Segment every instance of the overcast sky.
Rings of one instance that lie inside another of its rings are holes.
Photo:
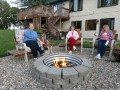
[[[12,7],[17,7],[17,5],[12,3],[13,2],[18,0],[6,0],[10,5]]]

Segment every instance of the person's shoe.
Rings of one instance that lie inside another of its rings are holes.
[[[76,50],[76,48],[77,47],[73,46],[73,50]]]
[[[72,54],[72,51],[69,51],[69,54]]]
[[[46,54],[44,53],[40,54],[43,56]]]
[[[34,61],[37,61],[38,59],[39,58],[34,58]]]
[[[96,58],[100,60],[101,58],[101,56],[97,54],[95,57]]]

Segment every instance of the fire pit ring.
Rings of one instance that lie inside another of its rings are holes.
[[[84,83],[90,78],[92,70],[91,72],[91,70],[92,64],[91,66],[91,61],[88,60],[84,58],[81,59],[81,57],[77,55],[65,53],[54,53],[56,54],[51,54],[48,56],[46,55],[41,57],[36,61],[34,63],[32,73],[34,78],[41,83],[44,83],[46,86],[47,87],[55,89],[62,89],[71,88],[75,86],[79,83],[83,84]],[[67,62],[73,63],[74,65],[70,67],[67,67],[63,68],[65,67],[58,68],[54,66],[53,67],[53,63],[54,57],[62,58],[65,57]]]
[[[53,67],[53,62],[55,58],[55,57],[60,59],[65,58],[66,61],[70,63],[73,63],[75,65],[73,66],[81,65],[83,61],[81,58],[75,55],[71,54],[72,55],[66,54],[61,53],[59,56],[59,54],[55,54],[51,56],[49,56],[43,60],[44,64],[50,67]]]

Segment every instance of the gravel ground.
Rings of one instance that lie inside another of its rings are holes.
[[[38,83],[32,76],[32,75],[31,71],[33,63],[33,59],[31,57],[28,63],[25,63],[23,58],[15,58],[12,56],[8,56],[0,58],[0,90],[53,90],[44,86],[46,85]],[[74,87],[71,89],[65,89],[68,90],[120,90],[120,63],[118,62],[112,62],[109,60],[114,60],[114,57],[110,58],[108,57],[108,53],[106,53],[102,60],[96,60],[95,61],[94,56],[96,56],[91,54],[92,50],[90,49],[84,48],[83,51],[82,55],[78,50],[73,53],[76,54],[77,54],[89,60],[91,60],[93,66],[92,69],[92,75],[90,79],[84,84],[79,84]],[[54,47],[53,51],[55,52],[64,51],[64,48]]]

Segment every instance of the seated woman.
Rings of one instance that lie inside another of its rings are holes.
[[[34,60],[37,60],[38,55],[37,52],[38,50],[40,54],[43,55],[44,55],[44,50],[41,50],[41,49],[38,44],[37,41],[40,42],[40,38],[39,40],[38,35],[35,31],[32,30],[34,30],[34,26],[33,23],[30,23],[29,25],[29,29],[25,30],[24,35],[24,41],[29,48],[30,46],[31,51],[33,55]]]
[[[70,49],[69,53],[72,53],[73,50],[76,50],[76,45],[75,47],[78,37],[79,39],[79,36],[77,32],[77,31],[74,30],[74,26],[70,26],[69,32],[67,33],[66,38],[68,39],[69,43],[69,51]]]
[[[108,25],[104,25],[103,28],[100,33],[98,37],[98,47],[97,56],[96,54],[95,58],[100,59],[102,58],[105,52],[105,50],[108,44],[111,43],[111,42],[113,38],[113,34]]]

